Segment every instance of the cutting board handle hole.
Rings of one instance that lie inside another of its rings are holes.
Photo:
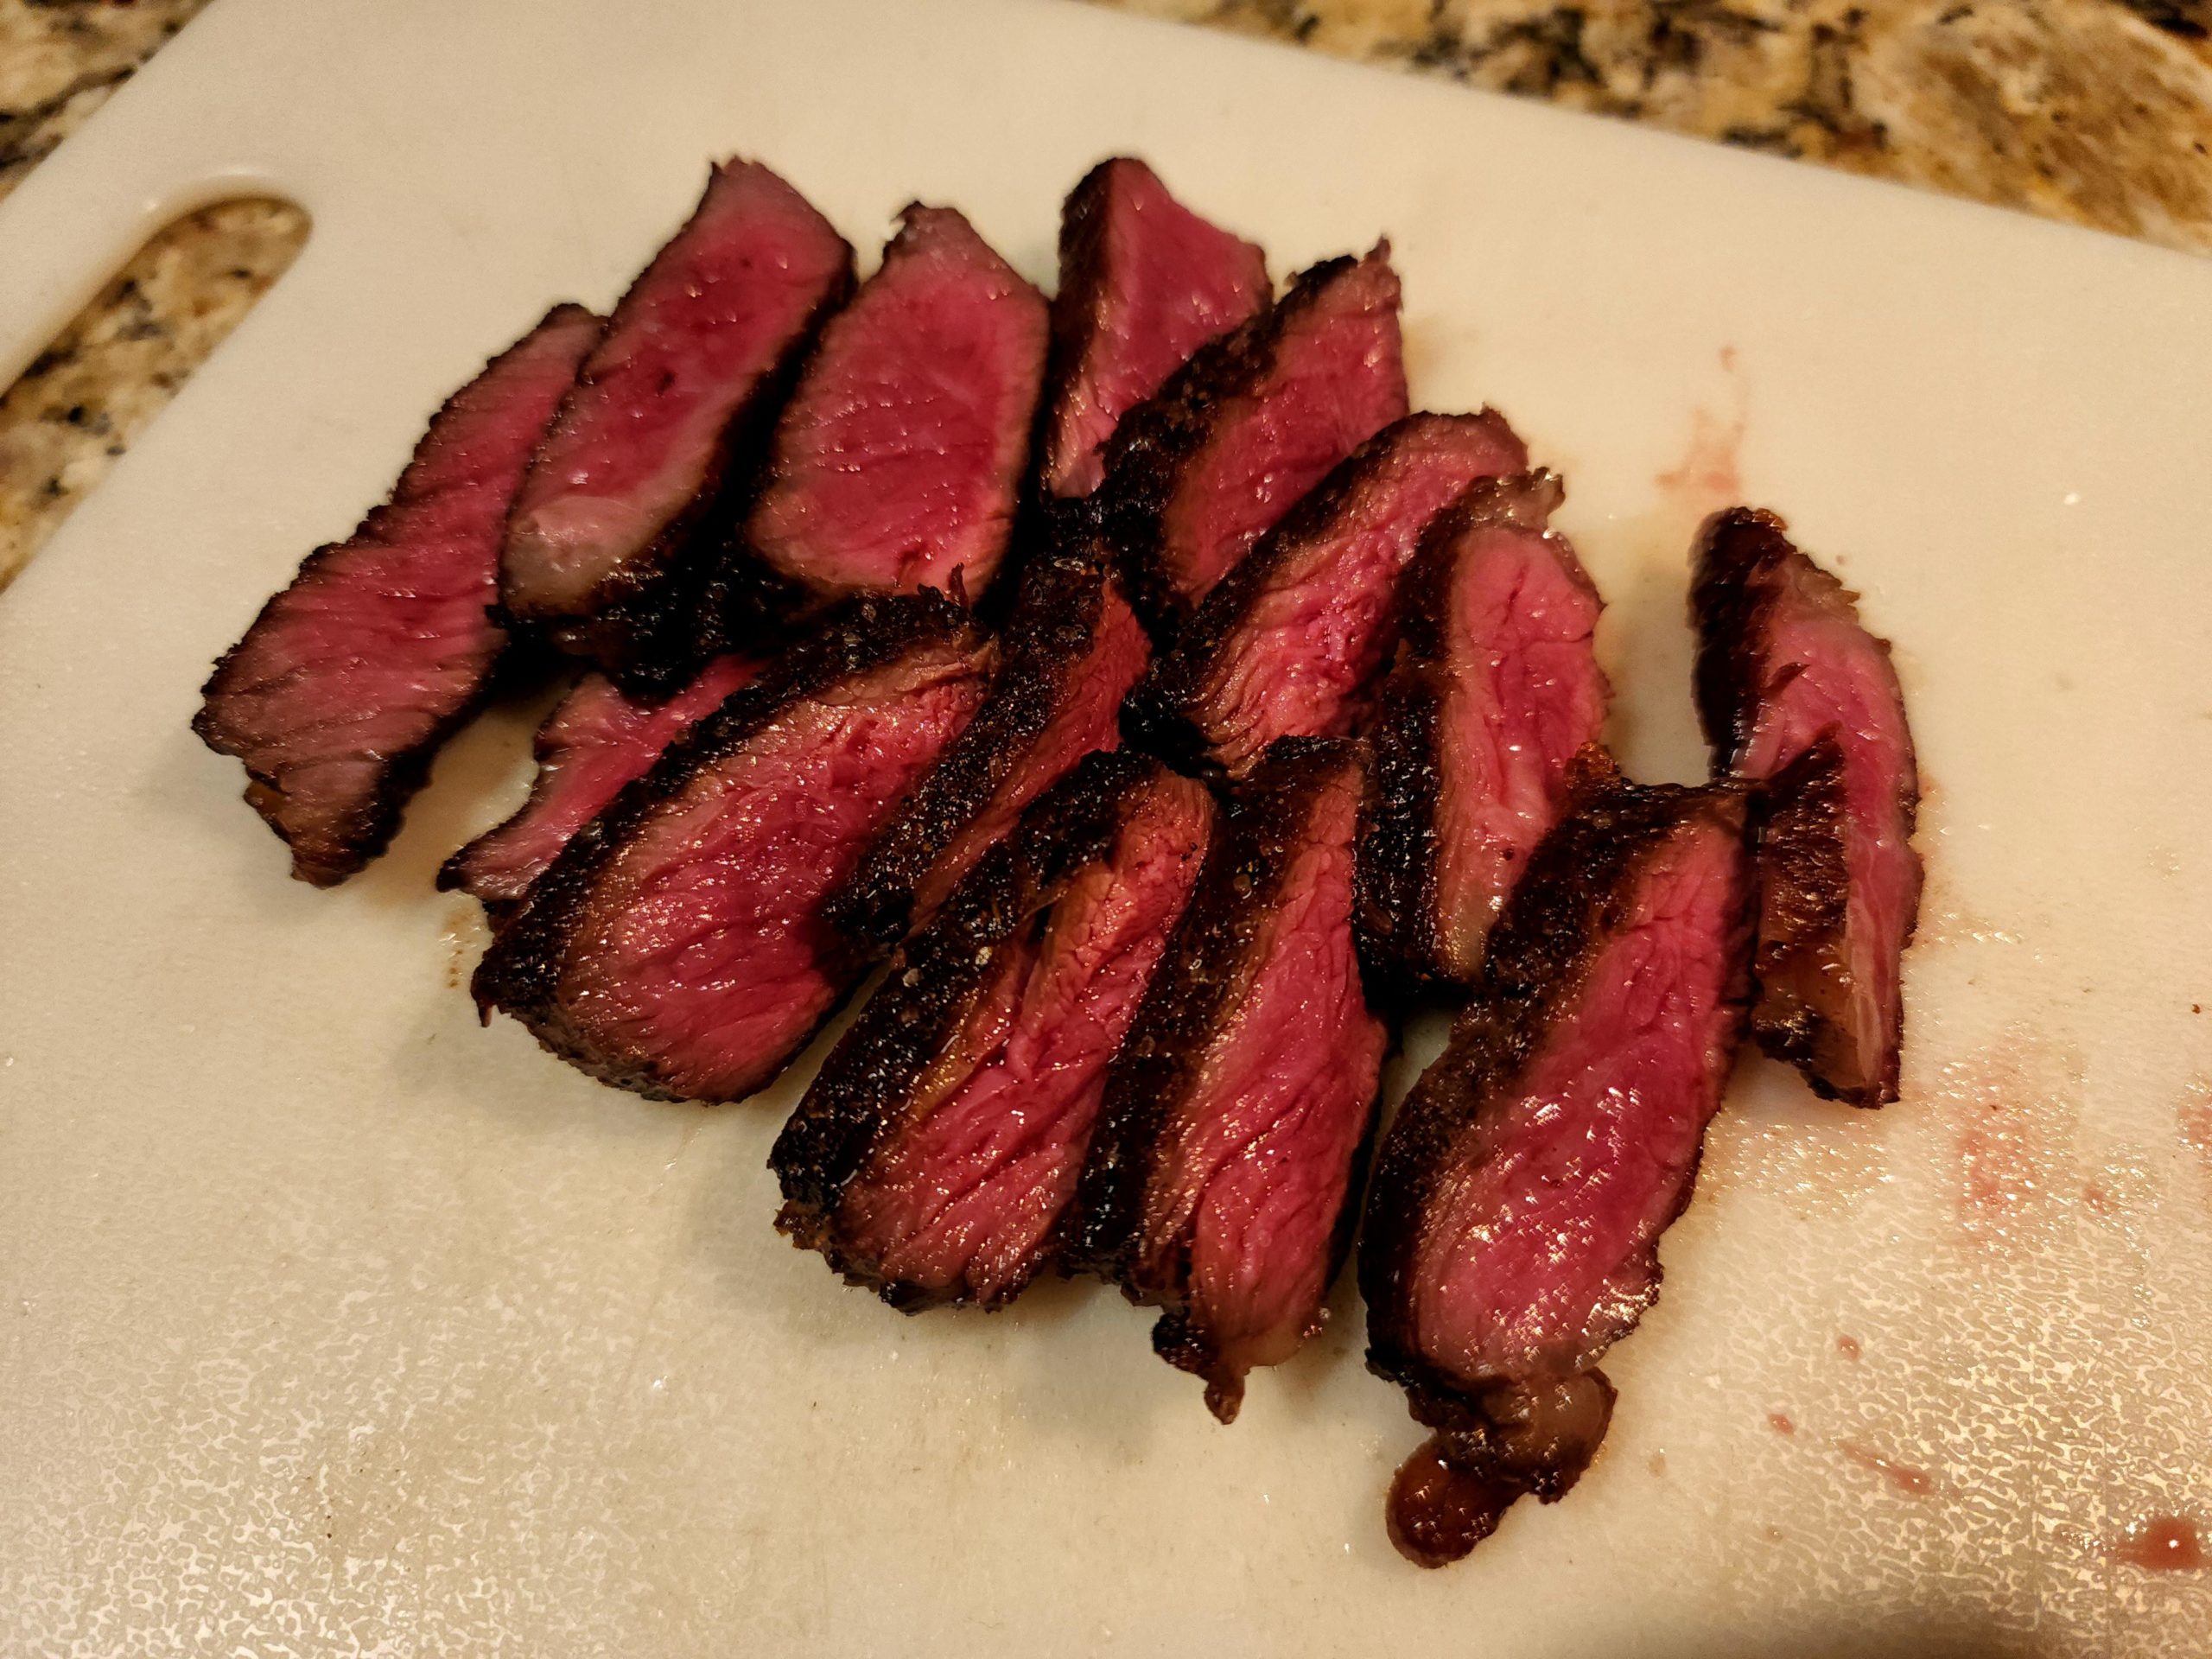
[[[226,199],[186,213],[155,232],[35,358],[0,399],[0,588],[8,583],[172,397],[290,266],[310,234],[308,213],[287,200],[257,196]]]

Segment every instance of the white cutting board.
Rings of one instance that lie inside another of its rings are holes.
[[[2106,1548],[2142,1516],[2212,1507],[2212,268],[2138,245],[1262,46],[1039,0],[623,4],[220,0],[0,209],[0,378],[169,212],[245,188],[292,195],[315,221],[302,258],[0,603],[0,1638],[10,1653],[1633,1654],[2196,1654],[2212,1630],[2212,1579],[2114,1565]],[[1666,1299],[1607,1364],[1622,1393],[1608,1448],[1567,1503],[1521,1506],[1467,1563],[1424,1574],[1384,1541],[1381,1496],[1415,1433],[1395,1392],[1363,1372],[1356,1300],[1224,1430],[1116,1298],[1052,1284],[997,1318],[894,1315],[773,1236],[766,1149],[804,1071],[752,1104],[707,1112],[608,1092],[543,1055],[512,1021],[480,1031],[459,983],[481,938],[470,906],[429,890],[435,862],[514,798],[527,718],[509,710],[454,746],[390,857],[334,894],[307,889],[187,725],[205,669],[315,542],[342,535],[387,486],[436,401],[557,296],[607,303],[731,150],[770,161],[868,249],[911,196],[956,201],[1027,272],[1048,278],[1059,196],[1094,159],[1142,152],[1198,207],[1267,242],[1277,272],[1389,232],[1404,275],[1415,392],[1432,407],[1497,403],[1572,486],[1566,523],[1611,601],[1603,635],[1629,763],[1647,777],[1695,774],[1681,593],[1688,524],[1738,484],[1863,588],[1870,623],[1895,638],[1926,771],[1929,901],[1910,965],[1905,1100],[1878,1116],[1820,1106],[1777,1070],[1748,1063],[1713,1140],[1695,1209],[1665,1240]],[[1925,1471],[1916,1495],[1868,1459]]]

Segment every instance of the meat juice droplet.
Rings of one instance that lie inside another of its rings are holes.
[[[2193,1519],[2177,1515],[2151,1517],[2133,1529],[2123,1540],[2108,1551],[2110,1560],[2152,1571],[2193,1571],[2203,1568],[2207,1561],[2198,1526]]]
[[[1925,1470],[1892,1459],[1855,1440],[1840,1440],[1836,1445],[1846,1458],[1861,1468],[1881,1475],[1897,1490],[1916,1497],[1929,1496],[1936,1491],[1936,1478]]]
[[[1463,1558],[1495,1529],[1504,1510],[1520,1495],[1517,1489],[1464,1470],[1447,1460],[1441,1436],[1433,1436],[1403,1462],[1393,1481],[1385,1513],[1391,1542],[1406,1559],[1423,1567],[1440,1567]]]
[[[1839,1352],[1847,1358],[1856,1362],[1862,1357],[1863,1350],[1859,1340],[1851,1335],[1840,1333],[1836,1338],[1836,1345]]]
[[[1776,1432],[1785,1436],[1795,1435],[1796,1425],[1790,1417],[1779,1410],[1768,1413],[1768,1421]]]

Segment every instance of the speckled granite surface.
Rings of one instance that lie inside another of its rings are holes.
[[[1529,0],[1103,0],[1123,8],[1276,36],[1331,51],[1897,180],[2203,253],[2212,245],[2212,0],[1590,0],[1567,5]]]
[[[1912,183],[2212,254],[2212,0],[1090,0],[1124,9],[1300,41],[1310,47]],[[157,238],[0,402],[0,584],[7,581],[296,254],[308,232],[303,214],[279,202],[238,202],[196,213]],[[207,0],[0,0],[0,195],[51,149]]]
[[[0,399],[0,587],[6,583],[288,265],[307,238],[306,216],[285,202],[241,200],[219,205],[181,219],[150,241]],[[139,0],[123,5],[99,0],[0,0],[0,196],[6,194],[207,1]]]

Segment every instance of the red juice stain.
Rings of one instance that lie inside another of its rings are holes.
[[[2017,1248],[2028,1243],[2050,1223],[2056,1178],[2071,1160],[2070,1148],[2080,1103],[2082,1065],[2076,1052],[2025,1031],[2015,1031],[2005,1047],[1943,1068],[1943,1087],[1955,1128],[1959,1178],[1956,1208],[1964,1236],[1984,1246]]]
[[[1701,407],[1692,410],[1692,427],[1683,456],[1675,466],[1656,475],[1656,483],[1669,493],[1699,505],[1734,500],[1743,493],[1738,456],[1745,436],[1745,421],[1740,413],[1725,419]]]
[[[1839,1333],[1836,1338],[1836,1349],[1845,1357],[1854,1362],[1862,1358],[1863,1350],[1860,1341],[1849,1334]]]
[[[2110,1560],[2152,1571],[2196,1571],[2205,1567],[2206,1558],[2197,1523],[2189,1516],[2159,1516],[2143,1521],[2107,1552]]]
[[[1434,1568],[1461,1560],[1495,1529],[1505,1509],[1521,1494],[1517,1487],[1484,1478],[1455,1465],[1447,1458],[1441,1436],[1432,1436],[1402,1464],[1392,1483],[1386,1511],[1389,1535],[1401,1554],[1418,1566]]]
[[[2201,1080],[2194,1084],[2177,1109],[2177,1126],[2181,1141],[2203,1162],[2208,1171],[2212,1171],[2212,1084]]]
[[[1777,1433],[1787,1436],[1795,1435],[1796,1425],[1789,1416],[1779,1410],[1768,1413],[1768,1421],[1770,1426]]]
[[[1655,475],[1659,488],[1686,505],[1701,510],[1740,500],[1743,492],[1739,458],[1747,428],[1748,386],[1738,367],[1737,352],[1732,345],[1719,351],[1719,365],[1729,382],[1734,410],[1726,416],[1701,405],[1692,410],[1692,427],[1683,456],[1676,466]]]
[[[1885,1456],[1856,1440],[1839,1440],[1836,1446],[1847,1459],[1861,1468],[1883,1476],[1893,1487],[1913,1497],[1932,1496],[1937,1490],[1936,1479],[1926,1471]]]

